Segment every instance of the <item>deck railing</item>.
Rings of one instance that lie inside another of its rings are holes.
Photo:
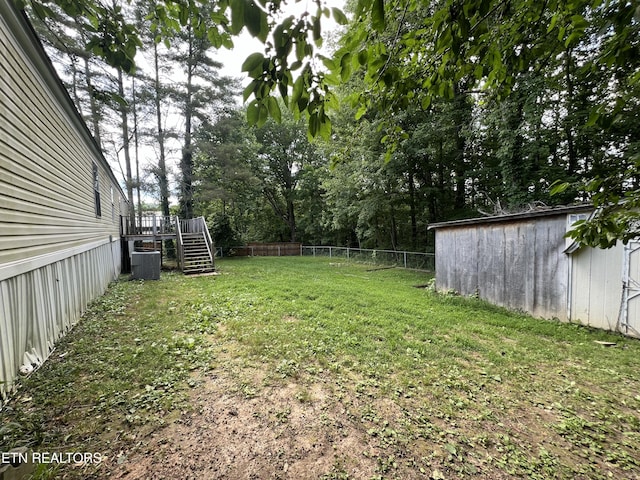
[[[129,235],[155,235],[176,234],[176,221],[177,217],[166,217],[161,215],[151,214],[143,214],[145,215],[135,217],[135,224],[131,225],[128,221],[126,232]]]
[[[184,253],[182,235],[181,228],[177,228],[176,234],[176,238],[177,256],[178,267],[182,269],[184,265]],[[175,216],[175,225],[181,225],[181,221],[178,216]]]
[[[202,221],[202,224],[204,228],[205,238],[207,245],[209,255],[212,261],[215,255],[215,251],[213,246],[213,242],[206,224],[204,217],[200,217]]]

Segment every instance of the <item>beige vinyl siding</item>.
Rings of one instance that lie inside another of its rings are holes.
[[[117,279],[121,268],[120,217],[128,207],[122,190],[63,87],[29,25],[11,0],[0,0],[0,406],[13,387],[21,367],[29,369],[42,363],[50,354],[56,341],[77,321],[89,302],[102,294],[110,281]],[[93,166],[97,165],[101,215],[96,217]]]
[[[47,254],[98,240],[108,241],[119,236],[119,220],[123,206],[122,192],[89,138],[86,129],[79,129],[76,120],[69,114],[68,105],[61,105],[59,92],[52,91],[51,84],[43,79],[40,65],[33,64],[22,50],[18,40],[10,34],[8,24],[2,23],[0,30],[0,154],[0,265],[39,255]],[[101,216],[97,219],[94,204],[93,163],[98,166],[101,207]],[[114,194],[113,210],[111,192],[112,186]]]

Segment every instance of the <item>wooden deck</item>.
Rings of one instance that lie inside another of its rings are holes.
[[[141,233],[139,234],[127,234],[123,235],[123,238],[128,241],[157,241],[172,240],[176,240],[178,234],[174,233],[165,233],[161,234],[145,233]]]
[[[165,217],[157,215],[145,215],[136,217],[135,225],[131,225],[128,218],[123,218],[122,237],[126,242],[141,242],[153,244],[152,250],[162,250],[162,243],[167,240],[175,240],[178,265],[185,274],[199,274],[215,272],[214,257],[215,250],[204,217],[183,220],[176,217]]]
[[[178,217],[166,217],[154,214],[147,214],[135,217],[135,224],[131,225],[128,218],[123,217],[123,223],[122,227],[123,237],[132,241],[147,241],[153,238],[160,240],[172,239],[176,240],[179,222]]]

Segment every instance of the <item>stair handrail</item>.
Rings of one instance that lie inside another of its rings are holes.
[[[183,243],[182,234],[181,221],[178,216],[175,216],[176,228],[177,249],[178,251],[178,265],[180,269],[184,268],[184,260]]]
[[[203,230],[209,256],[211,260],[212,265],[214,265],[213,243],[204,216],[199,217],[201,225]]]

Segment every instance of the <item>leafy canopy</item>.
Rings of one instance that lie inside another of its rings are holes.
[[[156,42],[169,42],[172,34],[189,24],[197,35],[206,36],[214,48],[231,47],[235,36],[245,29],[265,44],[265,51],[252,54],[244,62],[243,69],[252,80],[244,92],[249,121],[262,126],[270,116],[279,121],[282,116],[277,96],[297,115],[307,114],[309,135],[329,136],[332,126],[327,112],[338,104],[333,89],[359,71],[363,75],[366,88],[354,97],[359,106],[358,118],[371,109],[387,113],[389,118],[409,105],[418,105],[427,112],[435,97],[452,99],[460,93],[490,91],[500,99],[508,96],[519,74],[543,70],[562,53],[577,47],[591,49],[593,53],[582,60],[581,68],[586,72],[609,70],[614,88],[593,108],[588,118],[588,124],[606,130],[615,128],[640,95],[640,6],[637,1],[591,0],[358,0],[351,9],[351,20],[339,9],[326,7],[322,0],[313,0],[309,9],[299,16],[284,15],[285,0],[218,0],[204,8],[205,0],[161,0],[148,15]],[[128,73],[135,69],[135,54],[141,43],[134,26],[127,22],[123,7],[115,2],[109,5],[93,0],[18,0],[42,17],[52,15],[51,5],[55,4],[74,18],[82,19],[88,34],[87,49]],[[614,175],[596,179],[587,186],[596,205],[611,205],[624,197],[626,204],[610,209],[614,216],[575,231],[591,244],[610,245],[621,234],[610,226],[624,221],[622,229],[633,230],[637,219],[632,207],[640,203],[640,194],[636,187],[640,171],[640,157],[635,153],[630,165]],[[328,17],[347,27],[340,46],[330,59],[318,52],[323,42],[322,20]],[[615,186],[610,195],[607,186],[613,182]]]

